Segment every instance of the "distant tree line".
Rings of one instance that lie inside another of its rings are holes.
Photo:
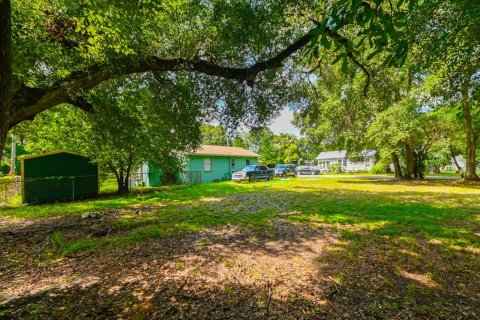
[[[257,152],[261,155],[260,161],[264,164],[272,167],[278,164],[286,164],[290,163],[297,164],[303,164],[310,160],[316,159],[319,150],[314,146],[309,145],[305,139],[292,134],[281,133],[276,136],[269,128],[263,128],[252,131],[243,130],[238,133],[234,134],[230,137],[224,127],[217,125],[206,124],[201,126],[202,143],[206,144],[241,147]]]

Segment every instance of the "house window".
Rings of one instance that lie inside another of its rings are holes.
[[[235,168],[235,159],[231,159],[231,164],[232,172]]]
[[[246,161],[246,166],[250,165],[250,161],[248,158]]]
[[[212,169],[211,158],[205,158],[204,161],[204,171],[208,172],[212,171]]]

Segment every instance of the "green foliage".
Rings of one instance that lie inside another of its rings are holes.
[[[261,156],[260,161],[270,167],[272,167],[281,161],[280,160],[278,154],[273,142],[274,135],[270,130],[265,130],[262,135],[260,145],[260,147],[258,151]]]
[[[1,163],[0,167],[0,171],[3,175],[7,175],[10,171],[11,166],[10,165],[9,163],[4,162],[2,163]]]
[[[395,154],[404,162],[405,138],[413,138],[417,154],[430,166],[437,167],[449,153],[465,153],[465,137],[438,140],[438,130],[426,124],[433,109],[448,107],[458,111],[459,120],[464,120],[465,113],[460,104],[467,103],[472,117],[473,145],[478,145],[480,106],[478,76],[479,57],[478,53],[480,28],[477,20],[480,10],[479,2],[466,0],[377,0],[373,1],[345,0],[328,1],[320,0],[280,1],[259,5],[258,1],[164,1],[116,2],[113,6],[110,1],[13,1],[14,91],[18,93],[25,86],[36,88],[53,88],[61,80],[89,67],[103,75],[116,75],[120,66],[138,66],[148,58],[201,60],[217,65],[242,68],[269,58],[309,32],[310,42],[307,49],[283,66],[279,65],[260,74],[247,85],[201,74],[189,74],[175,70],[143,73],[139,76],[126,75],[123,79],[103,84],[92,92],[79,92],[80,96],[97,105],[97,115],[106,122],[118,111],[93,100],[109,90],[120,97],[129,83],[155,79],[155,87],[160,91],[163,105],[172,104],[185,109],[176,111],[197,122],[217,123],[228,132],[244,123],[253,128],[261,128],[285,106],[297,108],[296,122],[306,138],[301,141],[286,136],[271,142],[261,134],[256,137],[241,134],[233,137],[232,144],[261,151],[266,163],[301,162],[322,149],[346,149],[352,153],[375,148],[384,160]],[[204,132],[204,140],[216,144],[226,144],[223,134],[210,136]],[[169,157],[163,152],[163,163],[171,162],[174,168],[176,157]],[[131,121],[119,111],[119,122]],[[412,111],[404,106],[414,104],[417,111]],[[147,60],[144,71],[152,71]],[[365,83],[371,83],[366,97]],[[426,77],[428,85],[420,89]],[[113,156],[119,158],[122,148]]]
[[[317,155],[312,153],[306,144],[304,140],[294,135],[282,133],[275,135],[269,130],[264,130],[262,136],[259,146],[258,152],[261,156],[261,162],[271,167],[273,167],[278,164],[285,164],[292,163],[296,164],[302,161],[308,160]]]
[[[331,164],[330,167],[331,172],[336,173],[341,173],[342,171],[341,164],[335,163],[336,164]]]
[[[202,140],[202,144],[213,145],[217,145],[226,146],[227,144],[227,134],[224,128],[220,126],[215,126],[206,124],[201,126],[200,131],[201,129]]]
[[[357,66],[367,63],[373,59],[381,56],[380,60],[383,66],[392,67],[400,67],[405,64],[408,54],[410,44],[407,37],[410,28],[412,13],[417,7],[417,0],[380,0],[374,1],[341,0],[332,2],[323,11],[322,21],[316,21],[317,27],[309,32],[313,38],[310,47],[310,60],[316,60],[325,58],[325,52],[332,52],[330,60],[333,65],[341,65],[341,69],[344,73],[348,72],[350,63]]]
[[[383,164],[374,164],[370,170],[370,173],[375,174],[381,174],[386,173],[386,166]]]
[[[99,87],[90,98],[95,109],[90,114],[64,105],[43,113],[32,122],[16,130],[29,142],[27,147],[30,152],[37,153],[59,149],[77,151],[90,157],[95,162],[114,173],[119,181],[119,188],[126,187],[129,174],[144,162],[152,163],[166,173],[178,172],[184,166],[181,154],[198,146],[200,142],[199,111],[189,97],[188,88],[179,79],[177,83],[156,88],[154,79],[144,79],[133,82],[129,79],[122,79]],[[186,109],[185,104],[191,105]]]
[[[295,39],[305,34],[304,24],[290,18],[292,12],[306,9],[310,1],[300,1],[296,3],[285,1],[259,6],[256,1],[163,1],[117,2],[112,5],[111,1],[34,0],[26,2],[12,1],[13,20],[14,70],[15,90],[17,94],[23,86],[34,88],[54,88],[58,82],[88,68],[99,70],[106,75],[114,75],[126,65],[137,67],[141,63],[146,70],[142,75],[151,76],[150,71],[160,80],[158,87],[168,86],[168,81],[176,81],[177,77],[190,79],[190,93],[202,100],[202,115],[234,128],[240,123],[251,124],[256,127],[260,127],[277,114],[282,105],[298,102],[297,91],[288,89],[287,83],[294,83],[293,71],[276,72],[273,68],[256,77],[255,87],[201,74],[183,74],[173,69],[169,72],[157,71],[150,67],[149,61],[157,57],[168,60],[173,58],[193,61],[200,59],[219,66],[242,67],[248,66],[254,60],[271,58],[279,49],[287,46]],[[88,94],[89,89],[77,94],[83,96]]]
[[[378,115],[368,128],[368,136],[377,149],[382,151],[383,154],[389,154],[393,152],[401,152],[405,141],[411,137],[419,135],[422,129],[418,111],[418,106],[415,99],[412,98],[403,100]]]

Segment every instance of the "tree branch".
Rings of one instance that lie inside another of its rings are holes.
[[[346,57],[350,60],[363,71],[367,78],[365,86],[363,91],[364,95],[368,95],[367,94],[371,79],[371,75],[367,68],[359,61],[348,47],[348,39],[341,35],[336,31],[327,26],[322,32],[330,38],[335,40],[343,46],[346,50]],[[309,20],[319,27],[323,24],[314,18],[309,16]],[[369,6],[369,4],[362,2],[362,6]]]
[[[105,81],[125,75],[137,73],[175,71],[195,72],[213,76],[245,82],[249,85],[253,85],[258,74],[264,71],[281,67],[285,60],[310,42],[311,36],[307,33],[271,58],[246,67],[228,67],[218,65],[206,60],[198,59],[148,57],[140,61],[128,62],[113,62],[107,65],[98,65],[74,72],[64,79],[59,81],[50,88],[46,89],[30,88],[24,87],[15,95],[16,101],[15,110],[10,121],[10,128],[23,121],[31,119],[37,114],[62,103],[74,103],[73,97],[79,96],[81,92],[91,89]]]

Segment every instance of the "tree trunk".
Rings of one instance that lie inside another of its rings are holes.
[[[466,163],[465,174],[464,178],[469,181],[480,180],[480,179],[476,173],[476,145],[478,138],[478,134],[475,134],[472,124],[472,120],[470,106],[470,100],[468,94],[468,86],[464,85],[461,90],[462,100],[462,105],[464,128],[466,136]]]
[[[9,128],[10,118],[12,106],[12,61],[11,38],[11,5],[10,0],[0,0],[0,159],[2,156]]]
[[[117,180],[117,185],[118,187],[117,192],[119,194],[123,194],[128,193],[128,174],[124,176],[124,172],[123,168],[119,170],[119,174],[116,176]]]
[[[394,167],[395,177],[397,179],[401,179],[403,178],[401,170],[401,168],[398,156],[396,153],[392,153],[392,162]]]
[[[426,169],[425,166],[426,155],[426,151],[422,149],[419,150],[415,152],[414,150],[415,170],[415,179],[424,179],[424,173]]]
[[[405,153],[406,169],[404,178],[410,180],[412,180],[416,178],[415,161],[415,157],[413,148],[413,144],[411,138],[408,138],[405,142]]]
[[[122,188],[120,193],[121,193],[125,194],[129,192],[129,188],[130,172],[130,166],[126,171],[125,176],[123,180],[123,183]]]
[[[130,176],[130,169],[127,169],[124,177],[124,168],[119,168],[119,170],[111,163],[109,163],[108,166],[110,169],[115,175],[117,183],[117,194],[123,194],[128,193],[129,189],[129,185],[128,183]]]
[[[129,177],[127,176],[126,176],[122,179],[117,179],[118,190],[117,191],[118,194],[125,194],[129,192],[128,181]]]
[[[456,155],[452,146],[450,144],[449,148],[451,155],[451,157],[454,163],[458,170],[458,171],[462,171],[462,169],[459,164],[456,158]]]

